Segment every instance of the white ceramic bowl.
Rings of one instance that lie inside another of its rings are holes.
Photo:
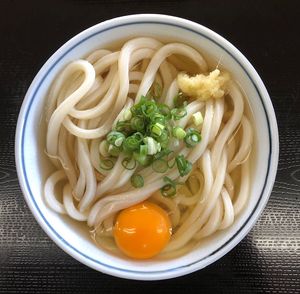
[[[101,272],[128,279],[152,280],[166,279],[184,275],[203,268],[217,260],[229,251],[241,241],[253,226],[262,212],[268,200],[275,178],[278,160],[278,133],[276,120],[271,101],[264,85],[256,71],[245,57],[230,43],[219,35],[207,28],[196,23],[179,18],[163,15],[147,15],[133,15],[112,19],[96,25],[77,35],[56,51],[40,70],[33,81],[26,95],[20,112],[16,131],[15,148],[16,163],[19,181],[28,205],[36,219],[43,229],[54,242],[66,252],[82,263]],[[216,62],[220,60],[224,67],[230,71],[232,75],[238,82],[249,98],[250,105],[254,114],[254,121],[256,132],[256,156],[253,171],[250,199],[247,206],[231,227],[225,231],[217,233],[198,248],[186,255],[172,260],[165,260],[135,261],[114,256],[96,247],[90,238],[86,230],[68,218],[57,214],[49,209],[45,204],[42,196],[43,184],[49,168],[49,164],[45,157],[40,121],[46,94],[53,79],[60,70],[72,60],[80,58],[95,49],[117,41],[130,38],[136,36],[151,36],[168,40],[175,40],[189,44],[203,52],[205,56],[209,55]]]

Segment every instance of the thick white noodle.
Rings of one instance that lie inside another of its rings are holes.
[[[64,187],[63,192],[63,201],[65,209],[68,215],[74,219],[80,221],[86,221],[87,219],[87,213],[82,213],[74,206],[71,188],[72,187],[68,184],[67,183]]]
[[[50,175],[46,181],[44,189],[44,194],[46,202],[53,210],[59,213],[64,214],[66,213],[65,209],[62,203],[60,203],[57,199],[55,195],[55,187],[58,182],[65,179],[67,177],[66,176],[63,170],[59,170]]]
[[[46,144],[46,149],[49,155],[57,156],[58,140],[58,136],[61,125],[63,121],[72,107],[80,100],[82,96],[86,94],[92,86],[95,78],[95,72],[93,66],[86,61],[80,60],[72,63],[68,65],[59,78],[61,84],[67,79],[69,75],[75,72],[80,71],[84,72],[85,78],[80,87],[62,102],[55,110],[51,116],[48,125]]]

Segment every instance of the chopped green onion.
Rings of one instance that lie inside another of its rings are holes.
[[[171,114],[174,120],[179,120],[185,116],[187,115],[187,111],[185,107],[181,107],[179,108],[175,108],[171,110]]]
[[[174,129],[173,127],[173,136],[178,139],[184,139],[184,138],[186,135],[186,133],[183,128],[179,127],[175,127]]]
[[[167,197],[171,197],[175,195],[176,195],[176,182],[175,182],[171,179],[170,178],[165,176],[163,179],[167,184],[166,184],[160,189],[162,196]]]
[[[155,172],[161,173],[165,173],[168,169],[168,166],[167,161],[166,161],[162,159],[159,159],[154,161],[153,160],[152,167]]]
[[[157,122],[155,124],[151,126],[151,133],[152,133],[156,136],[161,136],[163,129],[164,131],[165,126]]]
[[[164,104],[159,104],[158,107],[159,111],[163,116],[168,118],[169,120],[171,112],[171,111],[168,105]]]
[[[104,140],[100,143],[99,148],[99,150],[100,154],[104,157],[108,157],[109,155],[108,148],[108,144],[106,140]]]
[[[124,139],[124,138],[119,137],[119,138],[116,139],[114,144],[115,144],[116,147],[120,147],[121,146]]]
[[[184,103],[187,99],[187,98],[182,92],[178,92],[178,93],[173,99],[173,103],[176,108],[182,107],[184,104]]]
[[[185,159],[186,158],[182,155],[178,155],[175,160],[176,160],[177,167],[179,172],[180,176],[184,176],[188,174],[192,169],[192,163]]]
[[[159,83],[155,82],[154,82],[146,96],[149,99],[154,99],[156,100],[160,98],[162,93],[162,87]]]
[[[154,159],[160,159],[164,157],[169,155],[170,154],[175,152],[168,149],[165,149],[159,152],[154,155]]]
[[[169,134],[167,129],[165,129],[161,132],[163,133],[158,137],[156,139],[160,144],[162,148],[167,148],[169,144]]]
[[[148,146],[146,145],[140,145],[140,155],[145,155],[143,156],[147,155],[148,151]]]
[[[139,143],[142,143],[143,142],[143,138],[144,138],[142,133],[138,132],[135,133],[131,136],[133,137],[137,140],[138,140]]]
[[[158,151],[159,153],[161,149],[161,145],[151,137],[145,137],[144,139],[144,143],[147,145],[148,149],[148,155],[153,155],[157,153]]]
[[[159,123],[164,125],[166,122],[166,118],[163,114],[159,113],[154,113],[150,118],[150,120],[154,123]]]
[[[141,110],[144,115],[144,116],[149,117],[150,117],[155,113],[157,112],[157,106],[155,102],[153,101],[146,100],[141,106]]]
[[[116,157],[121,153],[121,149],[120,148],[115,146],[111,144],[110,144],[108,148],[108,153],[112,156]]]
[[[203,117],[200,111],[198,112],[197,112],[192,115],[193,123],[197,126],[198,126],[203,123]]]
[[[133,130],[142,131],[144,130],[145,126],[145,122],[142,116],[138,115],[138,116],[133,117],[130,122],[131,127]]]
[[[134,158],[137,162],[143,166],[146,166],[150,164],[151,162],[151,156],[138,153],[139,152],[134,152],[133,155]]]
[[[189,128],[187,131],[186,135],[184,139],[185,142],[187,147],[189,148],[193,147],[198,144],[201,140],[201,135],[198,130],[197,130],[193,128]]]
[[[112,169],[114,165],[114,161],[111,159],[100,159],[100,163],[99,165],[101,169],[106,170],[110,170]]]
[[[126,121],[130,120],[132,117],[132,112],[128,109],[126,109],[123,114],[123,119]]]
[[[168,162],[168,166],[170,169],[174,167],[176,163],[176,159],[176,158],[169,161]]]
[[[129,121],[118,121],[115,127],[115,130],[119,132],[126,133],[130,133],[131,131],[131,125]]]
[[[144,166],[148,166],[151,164],[154,171],[162,173],[166,172],[169,168],[173,168],[176,163],[181,176],[186,175],[191,169],[191,163],[182,156],[169,156],[174,152],[169,150],[169,146],[176,148],[182,138],[188,147],[194,147],[201,139],[201,135],[197,130],[193,129],[184,130],[183,128],[176,126],[174,120],[178,120],[187,115],[186,104],[186,98],[182,93],[178,93],[177,97],[174,101],[176,108],[171,109],[168,105],[156,102],[153,98],[159,98],[154,85],[146,96],[141,96],[140,101],[129,109],[123,110],[121,116],[123,120],[117,122],[113,130],[106,136],[106,140],[101,143],[99,147],[99,151],[102,157],[108,157],[108,155],[116,157],[122,152],[127,157],[122,160],[123,167],[127,169],[134,169],[137,164]],[[171,195],[176,188],[173,182],[172,186],[169,181],[166,186],[162,188],[165,195]],[[195,124],[199,122],[201,112],[194,114]],[[153,91],[153,96],[150,91]]]
[[[130,136],[129,136],[124,140],[123,145],[123,149],[126,151],[131,152],[139,149],[139,147],[143,139],[143,137],[141,133],[138,132],[134,134]]]
[[[132,186],[136,188],[140,188],[144,186],[144,180],[142,176],[138,174],[134,174],[136,175],[131,176],[131,182]]]
[[[106,138],[108,143],[117,147],[120,147],[125,138],[125,135],[123,133],[116,131],[112,131],[109,133],[108,134]]]
[[[136,167],[136,163],[135,159],[127,157],[123,159],[122,164],[123,167],[128,170],[132,170]]]

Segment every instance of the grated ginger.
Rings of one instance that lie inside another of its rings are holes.
[[[220,70],[216,69],[208,74],[209,75],[200,74],[191,77],[184,73],[179,73],[177,80],[178,86],[181,91],[185,94],[189,96],[200,100],[205,101],[211,98],[220,98],[225,95],[226,90],[225,85],[229,78],[229,73],[223,73],[221,74]]]

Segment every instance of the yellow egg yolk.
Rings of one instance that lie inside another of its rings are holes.
[[[170,239],[171,233],[171,224],[167,213],[157,205],[146,201],[123,210],[117,217],[114,229],[114,237],[117,245],[123,253],[130,257],[138,259],[145,259],[150,258],[156,255],[166,246]]]

